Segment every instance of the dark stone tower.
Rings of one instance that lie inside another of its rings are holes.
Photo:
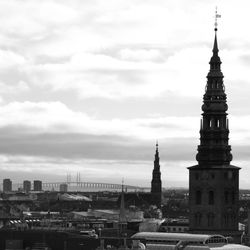
[[[223,75],[220,68],[221,61],[218,55],[217,34],[217,28],[215,28],[215,36],[213,48],[213,54],[210,61],[210,70],[207,76],[207,83],[205,93],[203,97],[202,114],[200,133],[200,143],[196,157],[198,164],[189,168],[189,197],[190,219],[190,231],[197,232],[218,233],[226,235],[237,235],[238,229],[238,210],[239,188],[239,168],[230,164],[232,158],[231,147],[228,143],[229,139],[229,125],[226,112],[228,108],[226,101],[227,98],[223,82]]]
[[[161,177],[160,166],[159,161],[160,161],[158,149],[158,142],[156,145],[156,150],[154,164],[154,168],[152,174],[151,188],[151,192],[152,204],[156,205],[158,207],[162,206],[161,205],[162,188]]]

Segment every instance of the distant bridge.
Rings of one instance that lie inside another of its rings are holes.
[[[52,190],[59,191],[61,183],[62,184],[67,184],[68,191],[98,191],[96,190],[103,191],[120,191],[122,188],[122,184],[103,183],[93,182],[43,182],[42,185],[42,189],[45,190]],[[149,188],[130,185],[126,185],[124,184],[123,186],[124,190],[131,191],[140,191],[138,192],[148,191]],[[23,183],[13,183],[13,190],[23,189]],[[33,189],[33,183],[31,183],[31,189]]]
[[[122,188],[122,184],[101,183],[93,182],[63,182],[55,182],[53,183],[43,183],[42,185],[44,189],[59,188],[61,184],[67,184],[67,185],[69,189],[73,188],[84,189],[90,189],[109,190],[121,190]],[[137,186],[127,185],[123,185],[124,189],[131,190],[140,190],[144,188],[142,188]]]

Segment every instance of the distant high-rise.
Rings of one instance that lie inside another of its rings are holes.
[[[59,188],[60,192],[67,192],[68,190],[68,185],[65,183],[61,183],[63,184],[60,184]]]
[[[154,164],[154,168],[152,173],[151,190],[151,196],[152,204],[156,205],[158,207],[162,206],[161,205],[162,189],[161,174],[160,169],[160,165],[159,161],[160,161],[158,149],[158,142],[156,145],[156,150]]]
[[[9,179],[4,179],[3,182],[3,192],[8,192],[12,191],[12,181]]]
[[[189,197],[190,219],[190,230],[197,232],[218,233],[226,235],[237,234],[238,228],[238,210],[239,188],[239,168],[230,164],[232,158],[231,147],[228,143],[229,139],[229,125],[226,112],[228,108],[227,99],[223,82],[223,75],[220,68],[221,61],[218,55],[217,34],[217,28],[215,28],[215,36],[213,48],[213,54],[210,61],[210,70],[207,76],[207,83],[202,106],[203,111],[200,130],[200,144],[198,147],[198,152],[196,158],[199,164],[189,168]]]
[[[23,183],[23,190],[25,193],[29,193],[31,190],[31,181],[28,180],[24,180]]]
[[[42,181],[38,180],[34,180],[33,185],[33,190],[36,191],[42,191]]]

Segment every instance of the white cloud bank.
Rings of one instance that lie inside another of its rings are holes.
[[[245,24],[249,22],[249,0],[219,2],[215,1],[184,0],[172,1],[113,0],[109,1],[56,0],[32,1],[0,1],[0,128],[2,141],[0,151],[2,161],[1,168],[6,178],[17,170],[31,173],[40,166],[40,173],[48,179],[52,169],[61,173],[70,169],[80,170],[83,164],[86,168],[86,174],[91,180],[97,173],[109,180],[126,176],[132,181],[145,184],[151,176],[155,139],[160,141],[163,165],[163,177],[167,186],[171,179],[181,179],[175,183],[187,185],[187,172],[182,171],[195,157],[199,134],[200,108],[205,87],[213,40],[213,20],[214,6],[218,5],[222,17],[219,21],[218,39],[229,106],[231,136],[230,141],[238,163],[244,165],[244,177],[248,174],[247,166],[250,131],[249,99],[247,95],[249,90],[250,34],[246,32]],[[134,170],[139,177],[135,180],[131,174]],[[93,152],[93,147],[100,156],[95,158]],[[112,170],[115,165],[118,169],[114,176]],[[123,161],[127,161],[131,158],[127,168]],[[142,167],[148,170],[140,175]],[[194,111],[198,98],[200,103]],[[242,185],[247,186],[246,181],[242,181]],[[61,178],[57,175],[52,178]]]

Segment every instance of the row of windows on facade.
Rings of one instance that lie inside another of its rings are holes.
[[[167,232],[187,232],[188,231],[188,227],[164,227],[163,229]]]
[[[149,239],[148,238],[147,243],[152,243],[150,244],[154,243],[159,244],[169,245],[173,245],[173,247],[181,241],[179,240],[174,240],[158,239]],[[188,240],[188,244],[193,245],[202,245],[205,244],[201,241],[192,241]],[[166,248],[164,247],[164,249],[168,249]],[[158,247],[157,249],[159,249]],[[160,249],[162,249],[161,247]]]
[[[233,180],[231,179],[235,180],[237,176],[237,174],[236,173],[231,171],[226,171],[228,172],[224,172],[223,176],[225,181],[226,180]],[[209,173],[211,174],[207,174],[206,179],[215,179],[215,173]],[[195,178],[196,180],[200,180],[201,179],[203,175],[200,173],[195,173]]]
[[[223,225],[227,227],[229,226],[233,226],[235,224],[236,218],[235,214],[231,213],[233,214],[224,214],[223,219]],[[214,226],[215,218],[216,216],[212,213],[210,213],[205,216],[208,228]],[[203,218],[201,213],[197,213],[196,215],[195,213],[195,225],[197,226],[201,226],[202,224],[202,220]]]
[[[230,191],[225,191],[224,194],[224,203],[227,204],[235,204],[235,193],[233,191],[229,192]],[[215,198],[214,191],[209,191],[208,193],[208,197],[207,204],[210,205],[214,205],[215,201]],[[203,198],[202,200],[203,193],[199,190],[197,191],[196,192],[196,200],[195,198],[196,205],[201,205]]]

